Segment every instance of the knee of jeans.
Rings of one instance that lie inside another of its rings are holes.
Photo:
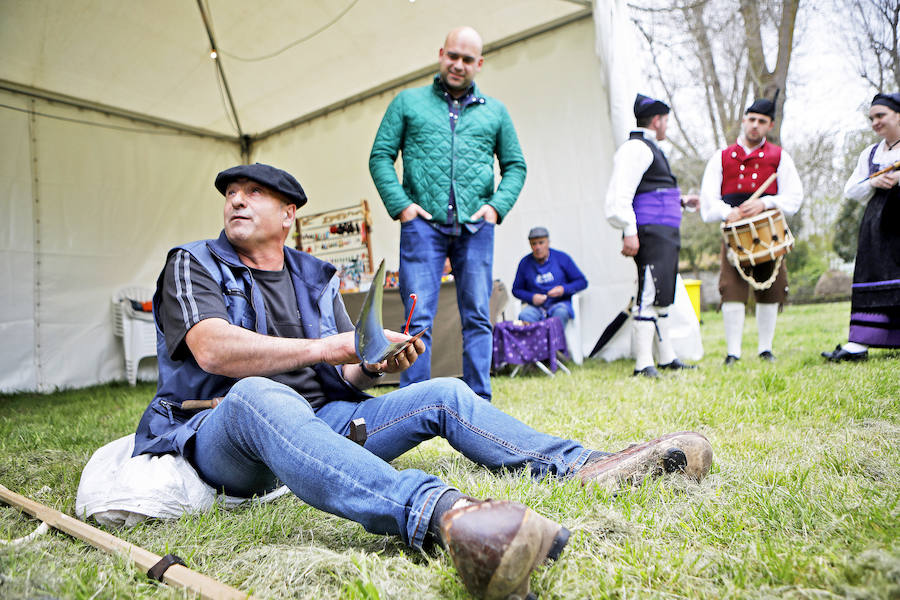
[[[240,379],[235,383],[229,391],[229,394],[235,394],[243,396],[248,396],[270,392],[279,392],[283,393],[284,390],[291,390],[286,386],[273,380],[263,377],[253,376]]]
[[[312,418],[315,414],[308,401],[293,389],[286,385],[264,377],[248,377],[240,380],[234,384],[225,399],[226,403],[233,406],[234,404],[251,405],[261,412],[267,412],[264,408],[288,407],[293,413],[301,413],[305,416]],[[248,401],[245,403],[227,403],[229,396],[235,396]]]
[[[475,393],[463,380],[455,378],[436,378],[431,380],[437,388],[435,391],[436,400],[440,400],[445,407],[453,409],[457,412],[466,412],[461,410],[463,407],[471,405],[472,402],[487,402]]]

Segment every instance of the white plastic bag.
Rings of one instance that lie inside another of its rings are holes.
[[[230,508],[251,500],[216,494],[215,489],[203,482],[189,462],[179,455],[170,454],[155,456],[147,455],[131,456],[134,445],[134,433],[103,446],[94,453],[83,470],[76,497],[76,515],[84,521],[93,516],[98,523],[113,527],[130,527],[147,518],[177,518],[186,512],[199,512],[207,510],[218,500]],[[285,485],[255,500],[263,502],[273,500],[289,491]]]

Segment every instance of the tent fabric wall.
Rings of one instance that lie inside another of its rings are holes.
[[[94,123],[73,122],[10,110],[0,111],[6,139],[2,152],[3,213],[12,216],[0,242],[0,262],[5,280],[12,283],[0,297],[0,333],[2,337],[0,390],[50,390],[60,387],[77,387],[123,377],[124,367],[120,342],[113,337],[109,298],[119,287],[133,283],[153,287],[167,249],[181,241],[217,234],[221,226],[220,197],[211,186],[209,174],[241,160],[236,146],[187,135],[177,135],[116,119],[39,101],[34,103],[34,112]],[[2,93],[0,103],[27,109],[32,104]]]
[[[0,215],[5,215],[0,224],[0,276],[4,282],[0,289],[0,383],[0,389],[36,389],[34,319],[34,265],[33,234],[34,226],[31,176],[29,118],[23,113],[3,109],[0,113],[0,131],[4,131],[4,142],[0,147]],[[0,102],[23,109],[27,109],[28,101],[20,97],[0,96]]]

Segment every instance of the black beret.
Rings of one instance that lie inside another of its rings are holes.
[[[244,178],[257,182],[285,196],[288,203],[292,203],[299,208],[306,204],[307,196],[298,181],[291,175],[285,171],[265,164],[257,163],[250,165],[239,165],[220,172],[215,179],[215,188],[224,195],[227,187],[233,181]]]
[[[880,93],[875,95],[872,102],[872,106],[879,105],[885,106],[896,112],[900,112],[900,94],[897,93],[889,94]]]
[[[657,115],[664,115],[669,113],[670,109],[668,105],[658,100],[645,96],[641,94],[637,94],[634,104],[634,114],[636,119],[640,119]]]
[[[775,118],[776,106],[774,101],[764,98],[755,100],[746,110],[745,114],[753,113],[760,114],[767,116],[774,121]]]

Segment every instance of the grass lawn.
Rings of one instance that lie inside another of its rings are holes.
[[[900,351],[873,350],[866,364],[827,364],[818,353],[846,339],[849,303],[788,307],[780,316],[774,349],[779,361],[773,365],[756,360],[755,318],[746,318],[743,361],[726,370],[722,366],[725,350],[721,316],[705,312],[702,331],[706,354],[697,371],[667,376],[656,382],[631,378],[632,362],[591,363],[551,379],[539,374],[494,380],[495,404],[527,423],[554,434],[580,439],[593,448],[612,450],[671,431],[690,429],[706,434],[715,451],[711,474],[699,485],[671,476],[615,496],[568,481],[533,481],[523,473],[490,473],[456,454],[443,440],[432,440],[396,460],[395,467],[427,469],[471,495],[519,500],[567,526],[574,534],[559,562],[532,575],[532,588],[541,598],[900,598]],[[114,534],[158,554],[178,553],[192,568],[262,598],[466,598],[445,551],[421,553],[403,546],[399,539],[368,534],[359,525],[312,509],[290,495],[266,505],[187,516],[174,521],[150,521]],[[81,470],[95,448],[131,432],[156,385],[117,384],[45,395],[24,394],[0,396],[0,484],[71,515]],[[0,598],[181,598],[184,593],[151,582],[127,562],[56,531],[16,548],[0,545]],[[11,507],[0,504],[0,539],[28,534],[38,523]]]

